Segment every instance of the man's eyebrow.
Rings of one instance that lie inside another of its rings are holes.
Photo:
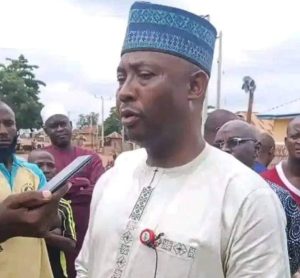
[[[136,62],[128,63],[128,67],[134,69],[136,69],[143,66],[153,66],[153,64],[143,61],[138,61]],[[117,72],[121,72],[125,70],[124,66],[123,65],[119,65],[117,68]]]

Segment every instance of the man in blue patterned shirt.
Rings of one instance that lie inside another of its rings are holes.
[[[220,128],[217,134],[214,142],[214,146],[226,152],[231,154],[240,161],[252,169],[260,147],[260,144],[257,140],[258,133],[254,127],[243,121],[234,120],[227,123]],[[286,226],[288,248],[290,264],[291,274],[295,274],[300,266],[300,211],[296,203],[289,193],[285,190],[273,183],[269,183],[274,192],[277,194],[285,210],[287,221],[287,228]]]

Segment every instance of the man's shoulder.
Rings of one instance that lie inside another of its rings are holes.
[[[288,191],[283,188],[275,183],[269,180],[266,180],[270,186],[273,191],[278,195],[281,196],[286,197],[290,196],[291,197]]]
[[[265,180],[269,181],[278,185],[281,186],[284,184],[281,179],[278,173],[276,166],[260,174]]]
[[[271,192],[272,191],[264,179],[254,171],[250,168],[246,166],[236,159],[233,156],[212,147],[209,155],[206,161],[207,175],[207,180],[209,180],[211,184],[210,186],[216,186],[219,188],[219,192],[223,192],[224,196],[229,200],[235,200],[232,202],[242,202],[246,199],[253,194],[265,194],[264,191]]]
[[[99,155],[93,150],[80,147],[76,146],[74,146],[75,152],[79,155],[91,155],[95,157],[99,157],[97,158],[101,159]]]
[[[42,173],[41,169],[35,164],[28,162],[25,160],[21,158],[17,157],[15,157],[15,160],[16,162],[19,166],[20,167],[29,171],[38,176],[40,176]]]
[[[36,164],[30,163],[24,160],[17,157],[14,158],[14,163],[16,163],[18,168],[17,167],[17,172],[19,176],[23,180],[24,178],[24,180],[28,179],[35,184],[36,184],[36,189],[40,189],[44,187],[46,183],[46,179],[42,171]]]
[[[293,199],[289,192],[280,186],[269,180],[266,180],[268,183],[270,187],[276,194],[280,200],[284,208],[286,209],[286,207],[290,208],[295,206],[296,208],[297,206],[297,205],[295,201]]]
[[[211,171],[214,171],[222,176],[226,175],[230,177],[230,179],[237,178],[247,178],[251,181],[252,180],[257,181],[264,182],[262,178],[254,171],[250,168],[246,166],[238,160],[231,155],[225,152],[219,150],[212,147],[209,147],[212,149],[210,149],[208,158],[206,162],[207,166],[211,168]]]

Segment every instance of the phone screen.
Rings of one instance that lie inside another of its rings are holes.
[[[83,155],[85,156],[80,156],[78,157],[51,179],[42,190],[48,190],[52,192],[54,192],[64,185],[66,181],[76,174],[79,171],[87,165],[90,161],[92,157],[91,155]]]

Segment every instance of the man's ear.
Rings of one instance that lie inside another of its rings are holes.
[[[275,153],[275,147],[272,146],[269,151],[269,153],[268,151],[269,155],[274,155]]]
[[[192,100],[201,98],[204,99],[208,84],[209,78],[207,74],[203,71],[202,70],[198,70],[198,71],[193,73],[190,77],[190,83],[189,85],[190,89],[188,95],[188,100]]]
[[[260,142],[256,142],[255,145],[255,158],[258,158],[261,148],[261,143]]]
[[[287,146],[287,140],[288,140],[286,136],[284,139],[285,145],[286,148]]]
[[[49,136],[47,131],[47,127],[44,125],[43,124],[43,129],[47,136]]]
[[[71,120],[70,123],[71,128],[73,128],[73,125]]]

